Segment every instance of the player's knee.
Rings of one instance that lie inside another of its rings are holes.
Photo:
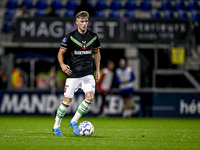
[[[93,101],[94,95],[92,92],[88,92],[85,94],[85,98],[90,101]]]
[[[73,98],[70,98],[64,97],[63,101],[70,103],[71,103],[72,99]]]

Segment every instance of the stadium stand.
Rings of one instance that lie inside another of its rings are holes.
[[[161,5],[159,9],[159,10],[163,11],[168,10],[172,10],[172,6],[171,1],[165,0],[163,0],[161,3]]]
[[[199,12],[200,8],[198,0],[97,0],[91,1],[93,0],[87,0],[88,3],[95,8],[96,12],[96,17],[103,18],[109,18],[107,17],[116,18],[122,17],[133,18],[188,18],[194,21],[199,19]],[[8,32],[7,28],[9,28],[12,24],[12,19],[15,18],[15,11],[19,9],[21,5],[26,5],[30,12],[31,16],[40,17],[45,15],[48,6],[51,5],[58,17],[74,17],[75,10],[80,3],[80,0],[3,0],[3,4],[2,2],[0,6],[4,8],[1,11],[2,20],[1,27],[4,25],[4,31]],[[5,20],[6,15],[11,21]]]
[[[68,10],[76,10],[77,6],[77,4],[75,0],[70,0],[66,3],[65,8]]]
[[[41,10],[37,9],[35,13],[35,17],[44,17],[46,14],[44,10]]]
[[[114,10],[110,12],[109,17],[112,18],[120,18],[120,13],[118,11]]]
[[[96,11],[101,11],[107,9],[107,5],[105,1],[106,0],[98,0],[94,7]]]
[[[173,19],[175,17],[172,11],[165,11],[164,14],[164,18],[167,19]]]
[[[200,12],[198,12],[194,11],[194,13],[193,11],[191,17],[192,21],[198,21],[200,18]]]
[[[188,5],[187,10],[191,11],[196,10],[200,10],[200,8],[197,0],[189,0],[189,1]]]
[[[51,4],[51,5],[54,10],[58,10],[62,9],[63,5],[62,7],[62,3],[61,0],[53,0]]]
[[[95,16],[99,18],[104,18],[105,16],[104,12],[102,11],[96,11],[96,12]]]
[[[132,11],[137,9],[137,5],[135,1],[136,0],[128,0],[125,4],[124,9],[128,11]]]
[[[186,6],[185,5],[184,0],[176,0],[175,2],[174,9],[173,7],[174,11],[185,10],[186,10]]]
[[[21,6],[24,5],[26,5],[27,9],[32,9],[33,8],[33,4],[31,0],[24,0],[23,2],[22,0]]]
[[[10,33],[12,29],[12,21],[5,21],[4,19],[3,27],[2,28],[2,32],[6,33]]]
[[[160,12],[158,11],[153,12],[151,14],[151,18],[156,19],[161,18]]]
[[[64,17],[70,17],[68,18],[74,17],[74,10],[68,10],[70,11],[66,10],[65,14],[64,12]]]
[[[4,20],[7,21],[12,21],[14,17],[15,13],[15,10],[13,10],[7,9],[4,15]]]
[[[110,5],[110,9],[112,10],[116,10],[116,11],[121,9],[122,8],[122,4],[121,4],[120,0],[113,0]]]
[[[48,5],[46,0],[38,0],[35,7],[37,8],[35,9],[41,10],[45,10],[48,6]]]
[[[8,2],[7,0],[6,8],[9,9],[14,9],[18,8],[18,4],[16,0],[9,0]]]
[[[145,11],[150,11],[152,9],[152,5],[150,1],[151,0],[143,0],[140,5],[140,10]]]
[[[135,18],[134,12],[132,11],[127,11],[124,13],[124,17],[129,18]]]
[[[177,18],[183,19],[187,19],[188,17],[187,13],[184,11],[179,11],[178,14]]]

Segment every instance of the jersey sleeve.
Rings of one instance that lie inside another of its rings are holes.
[[[99,38],[98,40],[98,35],[97,38],[94,43],[94,50],[100,49],[101,48]]]
[[[63,39],[60,45],[60,48],[68,50],[67,49],[68,47],[69,35],[66,35]]]

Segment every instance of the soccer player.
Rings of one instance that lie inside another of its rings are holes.
[[[124,101],[124,108],[122,116],[125,118],[127,117],[131,117],[132,115],[132,103],[131,99],[133,92],[133,81],[135,80],[135,76],[131,68],[132,67],[127,66],[126,61],[126,60],[122,58],[119,62],[119,68],[116,69],[116,73],[115,80],[116,82],[119,86],[120,92]]]
[[[65,114],[73,98],[75,92],[80,88],[85,92],[85,98],[80,105],[79,105],[75,114],[69,123],[69,126],[73,127],[73,132],[77,135],[79,135],[77,122],[88,109],[93,100],[95,91],[95,80],[93,74],[93,59],[94,59],[96,70],[96,81],[100,80],[100,50],[101,46],[97,35],[91,31],[87,29],[89,18],[89,14],[85,11],[80,11],[76,16],[76,23],[78,27],[77,29],[69,33],[63,38],[58,54],[58,60],[63,72],[64,72],[68,75],[66,81],[64,91],[64,98],[62,103],[58,109],[57,112],[53,129],[55,135],[62,135],[60,128],[61,121]],[[65,64],[64,61],[64,57],[65,51],[67,55],[65,57],[69,63]]]

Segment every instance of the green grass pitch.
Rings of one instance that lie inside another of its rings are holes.
[[[41,150],[45,149],[52,150],[59,150],[63,149],[70,150],[76,149],[79,150],[83,149],[88,150],[124,150],[131,149],[129,150],[138,149],[136,150],[145,149],[157,149],[161,150],[166,149],[188,149],[186,150],[200,149],[200,119],[182,119],[174,118],[176,119],[158,118],[131,118],[127,119],[119,118],[104,118],[86,117],[82,117],[79,123],[86,120],[92,122],[94,126],[95,130],[93,135],[89,137],[79,136],[75,136],[72,129],[67,125],[71,118],[67,117],[64,118],[61,125],[61,130],[64,136],[55,136],[52,131],[52,129],[54,122],[54,117],[24,117],[18,116],[14,117],[10,117],[0,116],[0,150]]]

